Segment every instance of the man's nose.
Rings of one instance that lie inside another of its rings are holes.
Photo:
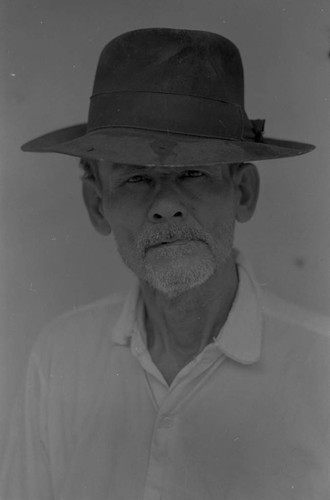
[[[161,222],[167,222],[173,219],[178,220],[186,218],[186,210],[183,204],[180,199],[179,193],[172,189],[168,187],[164,187],[157,192],[154,197],[153,203],[149,210],[148,217],[150,221],[154,223]]]

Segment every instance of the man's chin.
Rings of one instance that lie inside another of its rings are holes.
[[[204,263],[199,262],[194,266],[186,266],[182,265],[178,262],[170,268],[167,266],[153,266],[147,265],[146,270],[145,281],[154,289],[170,298],[175,298],[205,283],[215,272],[215,267],[213,261],[202,262]]]

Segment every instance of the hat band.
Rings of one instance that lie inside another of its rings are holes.
[[[89,113],[88,128],[89,132],[108,127],[117,127],[141,129],[220,139],[235,140],[254,140],[255,136],[252,125],[243,108],[237,104],[231,103],[224,100],[212,99],[203,97],[177,94],[139,91],[124,91],[94,94],[91,98],[91,103]]]

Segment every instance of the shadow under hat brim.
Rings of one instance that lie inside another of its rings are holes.
[[[233,140],[196,136],[191,136],[168,132],[129,128],[111,127],[102,128],[88,132],[86,123],[73,126],[61,129],[41,136],[24,144],[21,149],[28,152],[51,152],[89,159],[106,160],[118,163],[151,166],[185,166],[214,165],[222,163],[231,163],[285,158],[304,154],[313,150],[315,146],[305,143],[267,138],[263,138],[263,142],[256,142],[248,140]]]

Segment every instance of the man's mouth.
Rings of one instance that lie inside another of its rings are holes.
[[[147,247],[147,251],[155,249],[165,248],[165,247],[185,245],[192,243],[202,243],[202,241],[198,239],[180,239],[172,238],[174,239],[165,240],[158,242]]]
[[[153,248],[155,248],[167,245],[178,244],[184,244],[193,240],[182,239],[172,238],[174,239],[163,240],[149,246],[148,249]]]
[[[161,241],[151,246],[156,247],[157,247],[165,245],[172,245],[174,243],[185,243],[190,240],[182,240],[174,238],[170,240],[167,240]]]

